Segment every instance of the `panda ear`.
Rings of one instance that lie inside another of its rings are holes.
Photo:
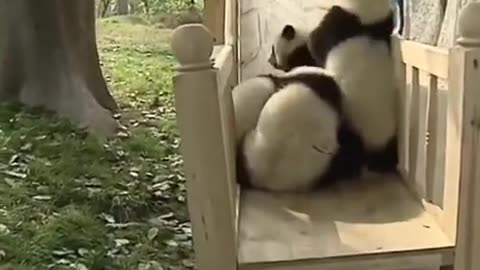
[[[286,39],[287,40],[293,40],[295,38],[296,32],[295,28],[291,25],[289,24],[285,26],[282,31],[282,37]]]

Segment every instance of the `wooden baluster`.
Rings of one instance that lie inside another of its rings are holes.
[[[225,155],[217,81],[217,72],[210,59],[213,49],[213,37],[202,24],[187,24],[177,28],[173,34],[172,46],[174,53],[180,64],[173,80],[176,106],[177,119],[181,140],[181,150],[184,160],[184,167],[187,183],[188,205],[192,226],[197,269],[202,270],[232,270],[236,269],[237,260],[235,222],[232,218],[233,201],[230,197],[227,167],[227,159]]]
[[[430,93],[429,103],[428,128],[429,136],[427,150],[427,200],[442,208],[443,208],[444,188],[446,179],[445,178],[445,168],[446,164],[445,149],[446,127],[446,116],[447,106],[445,97],[446,93],[438,88],[438,78],[432,75],[429,78],[429,84],[428,88]]]
[[[480,25],[480,2],[471,2],[463,8],[459,17],[457,46],[453,49],[454,57],[461,66],[452,66],[452,73],[457,75],[457,83],[459,87],[463,87],[464,93],[463,108],[462,137],[460,195],[458,213],[458,224],[455,263],[455,270],[480,270],[480,146]]]

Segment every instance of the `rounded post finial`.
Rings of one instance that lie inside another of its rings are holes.
[[[176,28],[173,33],[171,45],[173,50],[174,55],[182,67],[187,68],[199,68],[208,66],[208,67],[212,65],[210,58],[213,51],[214,39],[208,29],[203,24],[186,24]]]
[[[480,46],[480,2],[470,2],[462,8],[458,20],[457,32],[458,36],[457,43],[463,46]]]

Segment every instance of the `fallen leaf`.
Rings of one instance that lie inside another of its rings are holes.
[[[119,247],[124,246],[129,244],[131,242],[127,239],[116,239],[114,240],[117,247]]]
[[[192,269],[194,268],[194,264],[192,260],[185,259],[183,260],[182,261],[183,266],[188,267],[186,268]]]
[[[153,228],[149,229],[147,236],[150,241],[151,241],[158,235],[159,231],[159,229],[155,227],[151,227]]]
[[[177,247],[178,245],[178,243],[173,240],[169,240],[165,241],[165,245],[166,244],[169,246],[173,247]]]
[[[165,269],[160,265],[160,263],[156,261],[151,261],[149,262],[150,266],[150,269],[153,270],[161,270]]]
[[[174,217],[174,213],[172,212],[170,212],[166,214],[160,216],[159,218],[164,220],[169,219]]]
[[[51,196],[43,195],[38,195],[33,197],[34,200],[43,201],[48,201],[52,199],[52,197]]]
[[[117,136],[120,138],[129,138],[129,134],[125,132],[121,131],[117,133]]]
[[[2,224],[0,224],[0,234],[9,234],[10,232],[10,231],[6,225]]]
[[[52,254],[56,256],[65,256],[70,254],[74,254],[74,252],[70,250],[64,249],[60,250],[56,250],[52,251]]]
[[[109,223],[115,223],[115,220],[113,216],[105,213],[102,213],[100,216],[106,221]]]
[[[14,180],[12,178],[8,178],[8,177],[3,180],[9,185],[9,186],[13,188],[17,188],[18,187],[18,183]]]
[[[90,253],[88,249],[83,248],[79,248],[77,252],[79,255],[83,257],[89,254]]]
[[[15,172],[13,171],[4,171],[3,173],[8,176],[14,177],[17,178],[25,179],[27,176],[27,174]]]
[[[28,151],[32,149],[33,144],[32,143],[28,143],[24,145],[19,149],[23,151]]]
[[[73,268],[76,270],[89,270],[84,264],[80,263],[77,263],[73,265]]]

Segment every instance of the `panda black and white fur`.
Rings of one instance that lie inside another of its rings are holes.
[[[394,26],[394,14],[389,0],[372,0],[368,1],[356,0],[337,0],[334,6],[330,9],[317,27],[311,31],[307,39],[309,50],[317,66],[325,68],[334,74],[345,96],[345,112],[355,129],[361,137],[367,154],[366,159],[369,170],[383,172],[395,170],[398,162],[397,150],[396,95],[396,88],[394,74],[394,66],[391,48],[391,37]]]
[[[249,131],[241,138],[237,152],[237,165],[238,177],[241,184],[248,185],[273,191],[305,191],[319,185],[333,182],[339,178],[346,178],[359,172],[358,159],[352,159],[353,155],[358,152],[342,145],[342,140],[354,145],[354,139],[351,135],[348,123],[343,118],[342,106],[343,98],[338,85],[333,76],[321,68],[301,66],[283,75],[271,75],[267,77],[274,84],[275,92],[266,102],[261,110],[255,128]],[[234,101],[235,109],[243,104]]]
[[[235,86],[232,91],[232,96],[234,112],[236,137],[236,143],[238,144],[240,140],[244,137],[247,132],[253,130],[257,124],[259,115],[268,99],[272,96],[276,89],[275,83],[270,76],[261,76],[250,78]]]
[[[316,66],[315,61],[312,56],[307,45],[307,40],[309,32],[299,27],[296,27],[290,24],[286,24],[282,29],[280,33],[275,37],[274,42],[271,48],[270,55],[268,61],[271,65],[277,69],[285,71],[289,71],[296,67],[303,66]]]

